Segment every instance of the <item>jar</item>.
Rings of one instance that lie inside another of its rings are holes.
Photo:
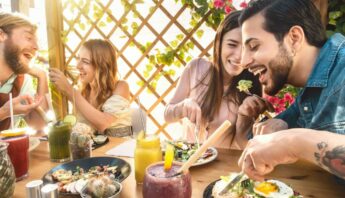
[[[136,142],[136,146],[134,155],[135,171],[135,178],[137,183],[142,183],[144,179],[145,173],[146,168],[150,165],[156,162],[162,161],[162,152],[160,144],[160,140],[158,136],[153,135],[143,138],[138,138]]]
[[[164,162],[159,162],[149,166],[146,170],[143,186],[143,198],[159,197],[180,198],[191,198],[192,193],[191,176],[188,170],[178,175],[174,176],[182,165],[183,164],[174,162],[170,170],[165,172],[164,167]]]
[[[70,124],[59,121],[58,122],[51,126],[50,126],[48,134],[49,149],[50,157],[51,161],[56,162],[62,162],[69,161],[70,159],[70,150],[69,143],[71,130],[71,126]]]
[[[7,153],[7,148],[9,144],[5,142],[0,142],[0,193],[1,197],[12,197],[13,193],[14,193],[15,183],[16,179],[14,169],[10,159]]]
[[[88,141],[85,145],[80,145],[76,143],[70,141],[69,146],[70,144],[71,156],[72,160],[82,159],[85,158],[89,158],[91,157],[92,149],[92,141]]]

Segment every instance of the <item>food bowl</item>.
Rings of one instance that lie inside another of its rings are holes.
[[[119,198],[120,196],[121,190],[122,192],[122,187],[121,183],[118,182],[114,180],[112,182],[116,188],[115,192],[109,196],[103,197],[106,198]],[[89,185],[85,185],[80,193],[80,196],[83,198],[94,198],[97,196],[92,195],[92,193],[88,191],[88,187],[87,186]]]

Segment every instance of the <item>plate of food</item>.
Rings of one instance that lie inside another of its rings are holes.
[[[174,146],[174,161],[182,162],[186,162],[194,153],[197,149],[197,145],[194,143],[189,143],[182,141],[176,141],[172,142],[167,140],[167,144],[170,144]],[[211,162],[216,159],[218,155],[218,151],[213,147],[209,147],[205,152],[192,166],[198,166],[206,164]]]
[[[221,176],[221,178],[209,184],[205,189],[203,194],[203,198],[300,198],[304,197],[300,195],[289,186],[286,184],[278,180],[273,180],[273,179],[260,182],[252,180],[245,176],[231,189],[227,193],[223,195],[219,195],[219,194],[229,182],[236,177],[239,173],[231,173],[227,176]]]
[[[59,165],[53,168],[44,175],[42,179],[44,184],[51,183],[56,183],[59,187],[59,194],[66,196],[73,195],[78,195],[85,186],[90,182],[98,178],[101,181],[105,181],[110,179],[119,182],[121,182],[128,177],[131,171],[130,165],[125,161],[119,158],[113,157],[93,157],[84,159],[76,160]]]

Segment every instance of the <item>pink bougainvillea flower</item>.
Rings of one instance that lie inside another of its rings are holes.
[[[228,3],[232,4],[234,2],[232,0],[228,0]]]
[[[244,0],[242,3],[241,1],[240,7],[242,8],[246,8],[248,5]]]
[[[288,104],[292,104],[294,101],[294,100],[293,96],[289,93],[285,93],[284,95],[284,99],[288,102],[290,103]]]
[[[229,14],[232,10],[233,9],[229,6],[225,6],[224,10],[226,14]]]
[[[214,7],[218,9],[222,8],[224,5],[224,4],[223,0],[215,0],[214,3]]]

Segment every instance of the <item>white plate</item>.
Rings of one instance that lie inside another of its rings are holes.
[[[28,151],[30,152],[36,148],[40,143],[39,137],[29,137],[29,149]]]
[[[213,161],[217,158],[218,154],[218,153],[217,149],[213,147],[210,147],[206,150],[211,150],[212,155],[208,157],[205,159],[198,159],[198,161],[193,164],[192,167],[194,166],[198,166],[203,165],[209,163]],[[163,155],[165,154],[165,150],[163,147],[162,151],[163,149]],[[184,162],[174,159],[174,161],[176,161],[184,163]]]
[[[216,148],[212,147],[209,147],[208,150],[211,150],[212,154],[211,156],[205,159],[198,159],[198,161],[191,166],[197,166],[206,164],[211,162],[216,159],[218,155],[218,150],[217,152]]]

